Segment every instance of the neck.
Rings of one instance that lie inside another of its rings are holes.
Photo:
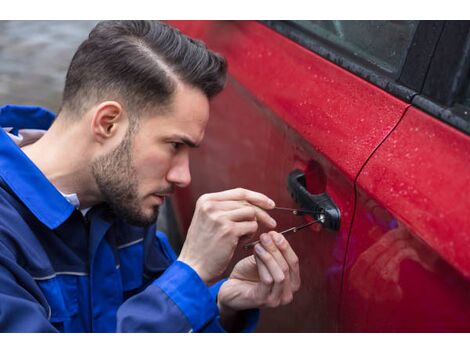
[[[23,151],[59,191],[66,194],[76,193],[79,199],[81,208],[88,208],[100,202],[100,194],[91,172],[90,160],[92,159],[90,143],[86,138],[86,131],[84,131],[80,123],[71,124],[67,123],[67,127],[57,116],[58,121],[54,123],[44,136],[34,143],[26,146],[22,148]]]

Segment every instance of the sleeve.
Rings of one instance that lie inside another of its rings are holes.
[[[13,256],[9,250],[0,242],[0,332],[58,332],[48,319],[49,312],[49,308],[39,289],[30,277],[15,261]]]
[[[175,259],[176,255],[165,238],[159,241],[167,257],[173,260],[172,264],[165,270],[163,274],[143,291],[127,300],[119,309],[117,315],[117,329],[121,332],[225,332],[219,321],[219,312],[216,299],[220,287],[225,280],[220,281],[209,288],[191,267],[184,263]],[[260,312],[256,309],[241,312],[239,316],[243,319],[241,332],[247,332],[255,329]],[[157,238],[162,237],[163,233],[159,232]]]

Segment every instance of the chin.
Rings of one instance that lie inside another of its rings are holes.
[[[142,227],[146,227],[152,225],[156,223],[158,216],[159,208],[158,206],[148,207],[138,209],[140,210],[135,209],[131,210],[130,208],[120,212],[123,219],[129,224]]]

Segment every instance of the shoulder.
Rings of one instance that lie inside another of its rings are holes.
[[[17,203],[17,207],[22,205],[0,186],[0,241],[2,245],[0,248],[0,255],[6,255],[15,259],[18,264],[27,268],[37,267],[37,260],[42,260],[47,257],[35,233],[35,229],[31,228],[19,212],[13,203]]]
[[[25,221],[14,205],[15,202],[20,203],[6,191],[0,187],[0,239],[8,234],[18,233],[18,237],[31,231]]]

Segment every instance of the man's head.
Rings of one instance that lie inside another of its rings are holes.
[[[80,46],[73,58],[67,73],[60,116],[72,123],[86,121],[94,147],[90,169],[101,198],[129,222],[142,225],[149,224],[155,221],[164,196],[172,192],[175,187],[186,187],[190,181],[188,148],[196,146],[202,141],[209,114],[209,100],[223,89],[227,67],[224,58],[208,50],[203,43],[188,38],[175,29],[159,22],[143,21],[112,21],[99,23]]]

